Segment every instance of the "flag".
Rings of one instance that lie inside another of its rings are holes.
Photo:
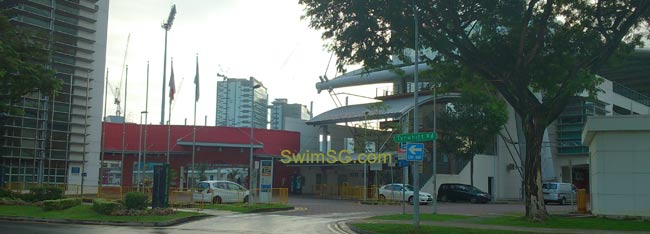
[[[194,82],[195,84],[195,102],[198,102],[199,98],[199,89],[200,91],[199,84],[199,67],[198,60],[198,56],[197,54],[196,61],[196,74]]]
[[[171,72],[169,84],[169,93],[170,103],[173,101],[175,92],[176,91],[175,88],[174,74],[173,67],[173,60],[171,63]]]

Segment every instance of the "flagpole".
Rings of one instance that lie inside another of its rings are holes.
[[[145,107],[144,128],[144,133],[143,146],[144,144],[143,153],[143,167],[141,169],[141,173],[146,180],[146,175],[144,175],[144,172],[146,172],[146,167],[145,169],[144,165],[146,165],[147,145],[147,141],[148,131],[147,127],[148,123],[148,103],[149,83],[149,61],[147,61],[147,68],[146,89]]]
[[[128,65],[126,65],[125,68],[125,80],[124,101],[124,109],[123,116],[122,131],[122,135],[121,156],[121,169],[120,188],[120,192],[123,188],[124,182],[124,174],[125,170],[124,166],[125,148],[126,123],[127,104],[128,84]]]
[[[196,137],[196,108],[198,100],[198,95],[199,85],[198,80],[199,76],[198,71],[198,53],[196,56],[196,66],[195,87],[195,99],[194,108],[193,119],[194,117],[193,126],[193,133],[192,154],[192,187],[194,187],[195,166],[195,157]]]

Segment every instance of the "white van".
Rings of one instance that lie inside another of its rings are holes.
[[[546,203],[555,202],[563,205],[571,203],[571,204],[575,203],[576,195],[576,187],[572,184],[568,183],[548,182],[544,182],[542,186],[543,193],[544,197],[544,202]]]

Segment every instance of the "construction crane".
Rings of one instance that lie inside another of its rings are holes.
[[[121,91],[122,83],[124,79],[126,71],[125,70],[128,50],[130,39],[131,34],[129,33],[127,38],[126,47],[124,53],[122,68],[121,77],[117,87],[113,86],[109,81],[109,87],[114,97],[114,103],[116,107],[116,116],[121,116]]]

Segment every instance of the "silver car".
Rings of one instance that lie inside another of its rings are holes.
[[[544,197],[544,202],[547,203],[553,202],[562,205],[571,203],[575,203],[576,195],[576,188],[573,184],[567,183],[549,182],[545,182],[542,186],[543,193]]]

